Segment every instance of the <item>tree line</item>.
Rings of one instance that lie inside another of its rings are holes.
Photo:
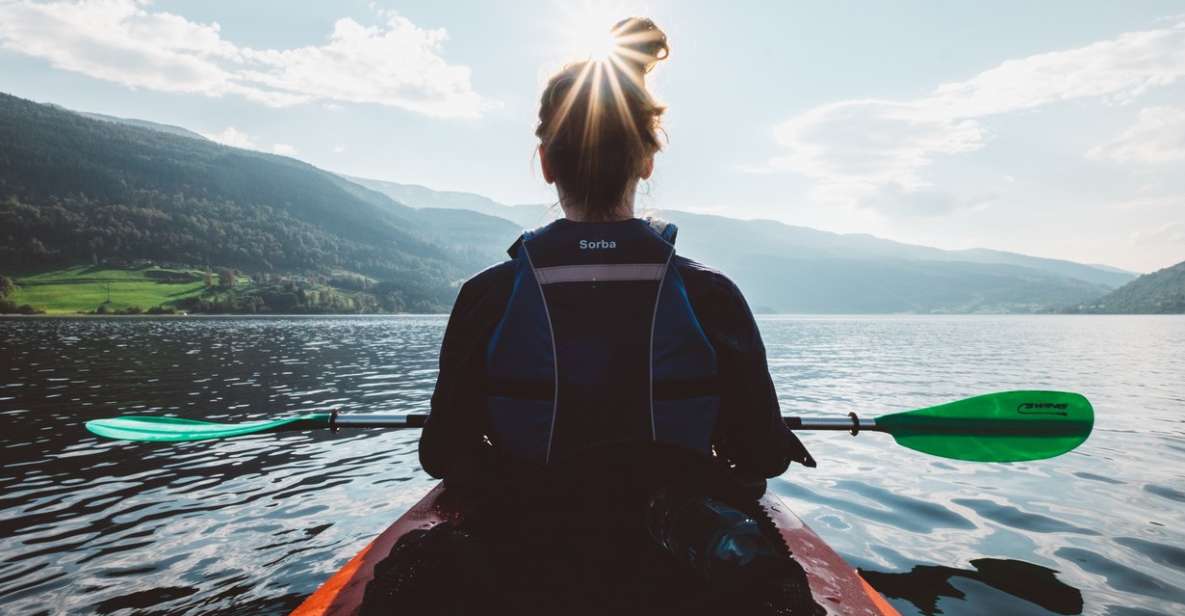
[[[413,310],[447,310],[456,292],[452,282],[471,272],[470,259],[424,239],[410,210],[300,161],[222,146],[211,142],[87,118],[68,111],[0,94],[0,260],[7,274],[71,264],[147,260],[210,268],[231,268],[250,273],[306,273],[355,272],[388,285],[390,304]]]

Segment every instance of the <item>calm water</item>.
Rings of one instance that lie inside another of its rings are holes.
[[[268,435],[205,443],[153,445],[98,441],[80,426],[85,419],[146,412],[235,421],[320,409],[368,412],[426,412],[444,320],[436,317],[370,318],[30,319],[0,321],[0,611],[6,614],[178,613],[284,614],[432,485],[416,464],[416,433],[388,431]],[[760,320],[785,413],[877,415],[995,390],[1046,387],[1084,392],[1099,414],[1095,434],[1082,448],[1057,460],[1011,465],[948,462],[900,449],[885,435],[808,434],[803,438],[821,464],[816,470],[796,468],[770,485],[906,614],[1185,614],[1185,317],[775,317]]]

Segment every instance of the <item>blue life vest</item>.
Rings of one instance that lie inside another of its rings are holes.
[[[488,408],[494,445],[518,459],[545,464],[597,445],[648,441],[679,445],[708,454],[719,408],[716,353],[691,307],[683,280],[674,264],[676,226],[636,219],[612,223],[575,223],[564,219],[523,235],[511,250],[517,268],[509,303],[487,346]]]

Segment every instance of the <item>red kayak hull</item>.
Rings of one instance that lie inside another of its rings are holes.
[[[812,592],[817,602],[825,607],[830,615],[899,616],[898,612],[848,564],[773,494],[767,493],[761,501],[796,559],[806,571]],[[385,557],[401,536],[412,530],[429,528],[442,522],[460,517],[461,512],[452,509],[440,498],[445,490],[439,484],[420,501],[384,531],[292,612],[292,616],[352,616],[359,610],[367,584],[373,579],[374,566]]]

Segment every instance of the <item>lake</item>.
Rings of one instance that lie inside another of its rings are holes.
[[[216,442],[153,445],[98,440],[82,428],[83,420],[126,414],[160,414],[237,421],[336,408],[346,412],[427,412],[444,317],[0,319],[0,452],[0,604],[5,614],[284,614],[434,483],[418,468],[415,431],[314,432],[261,435]],[[796,466],[769,485],[905,614],[1107,614],[1119,616],[1185,613],[1185,316],[778,316],[759,319],[785,414],[874,416],[997,390],[1040,388],[1080,391],[1093,401],[1097,415],[1095,433],[1080,449],[1056,459],[1018,464],[979,464],[943,460],[904,450],[883,434],[803,433],[802,438],[820,463],[816,470]]]

